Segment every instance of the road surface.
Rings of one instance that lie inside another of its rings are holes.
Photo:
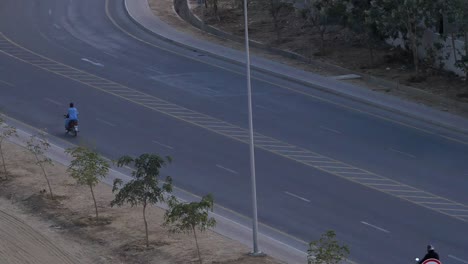
[[[174,162],[166,172],[174,178],[176,186],[198,195],[212,193],[219,205],[243,215],[251,215],[246,96],[244,69],[240,66],[162,41],[144,31],[127,17],[121,0],[108,1],[100,0],[49,0],[39,1],[5,0],[0,3],[0,111],[38,128],[46,128],[49,133],[67,141],[92,145],[108,158],[152,152],[173,156]],[[464,135],[353,101],[259,72],[253,72],[253,89],[259,219],[263,230],[268,226],[303,241],[312,241],[329,229],[336,230],[339,240],[351,248],[350,259],[359,263],[405,263],[422,254],[427,243],[435,244],[446,263],[468,263],[468,196],[466,190],[468,183],[468,137]],[[72,100],[80,111],[80,134],[77,139],[64,136],[62,115]]]

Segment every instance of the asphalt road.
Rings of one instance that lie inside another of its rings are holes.
[[[121,0],[109,1],[107,8],[105,0],[45,1],[2,0],[0,8],[0,111],[38,128],[46,128],[50,134],[71,142],[95,145],[103,155],[113,159],[124,154],[134,155],[150,152],[173,156],[174,162],[167,171],[174,179],[177,186],[198,195],[213,193],[218,204],[244,215],[250,215],[250,187],[248,149],[246,142],[247,112],[244,69],[240,66],[175,46],[147,34],[126,17]],[[262,223],[305,241],[313,240],[328,229],[336,230],[339,239],[351,248],[351,259],[359,263],[410,263],[413,258],[423,254],[426,243],[434,243],[446,263],[468,263],[468,162],[468,137],[451,131],[271,76],[254,71],[254,121],[257,143],[256,154],[259,219]],[[77,139],[64,136],[62,116],[69,101],[75,102],[80,112],[81,133]]]

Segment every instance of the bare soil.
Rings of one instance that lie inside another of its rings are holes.
[[[33,157],[25,148],[6,142],[4,149],[7,157],[8,180],[3,172],[0,173],[0,263],[42,263],[47,264],[82,263],[199,263],[197,256],[193,235],[179,234],[172,234],[162,227],[164,210],[154,207],[147,209],[151,246],[147,249],[144,244],[144,229],[141,208],[111,208],[109,204],[113,197],[110,186],[99,184],[96,188],[95,192],[100,214],[100,222],[94,219],[94,208],[89,188],[77,185],[67,174],[65,166],[56,163],[46,168],[56,199],[51,199],[47,191],[47,185],[39,168],[35,165]],[[199,234],[200,247],[204,263],[229,263],[266,264],[281,263],[269,257],[253,258],[246,255],[248,248],[235,241],[210,231]],[[20,250],[13,245],[20,245]],[[13,224],[12,219],[16,219]]]
[[[371,65],[369,50],[362,37],[344,29],[336,28],[325,35],[325,52],[320,51],[320,39],[319,34],[304,26],[304,22],[297,13],[284,10],[280,14],[279,38],[268,10],[268,1],[252,1],[249,5],[249,34],[252,40],[277,48],[294,52],[311,59],[335,65],[358,72],[364,73],[403,85],[414,87],[426,92],[417,95],[407,92],[402,89],[388,89],[371,84],[363,80],[353,80],[349,82],[372,90],[393,95],[408,100],[463,116],[468,118],[468,112],[457,106],[463,105],[468,106],[468,83],[458,76],[423,64],[421,74],[416,76],[409,61],[402,50],[383,44],[378,46],[374,52],[374,59]],[[194,14],[206,23],[223,31],[242,37],[244,33],[243,12],[235,3],[240,1],[224,0],[218,0],[218,13],[217,17],[211,10],[198,5],[196,0],[190,0],[190,5]],[[238,43],[213,36],[194,28],[184,21],[174,12],[172,0],[148,0],[153,12],[164,21],[181,31],[209,41],[237,49],[243,49],[242,43]],[[252,49],[254,54],[274,60],[308,71],[327,76],[340,75],[329,69],[276,55],[257,49]],[[453,100],[456,104],[439,102],[424,94],[431,94]]]

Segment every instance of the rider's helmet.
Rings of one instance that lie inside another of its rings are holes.
[[[71,108],[74,107],[74,103],[72,101],[69,105]]]
[[[429,252],[430,251],[434,251],[435,249],[432,245],[428,244],[430,245],[427,245],[427,251]]]

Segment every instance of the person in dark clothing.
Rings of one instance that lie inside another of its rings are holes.
[[[432,245],[428,245],[427,248],[427,253],[419,262],[419,264],[421,264],[426,260],[431,259],[435,259],[439,260],[439,255],[435,250],[435,249]]]

